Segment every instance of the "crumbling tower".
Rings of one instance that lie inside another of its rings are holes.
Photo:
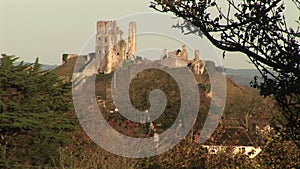
[[[179,58],[186,63],[188,62],[188,54],[187,50],[186,45],[182,45],[182,49],[179,55]]]
[[[96,57],[99,56],[101,60],[102,59],[103,59],[106,54],[107,54],[109,50],[112,46],[112,44],[115,44],[117,40],[117,33],[118,29],[115,21],[98,21],[97,23],[97,27],[96,44],[96,49],[95,54],[96,52]]]
[[[128,41],[128,46],[127,59],[128,59],[132,60],[136,58],[137,41],[136,40],[136,23],[134,22],[130,22],[129,26],[129,30],[128,34],[129,32]]]
[[[205,62],[200,60],[199,55],[199,50],[195,50],[195,57],[191,64],[191,67],[194,74],[203,74],[204,72],[205,66]]]
[[[199,55],[199,50],[195,50],[195,59],[193,59],[197,61],[200,60]]]
[[[99,21],[98,20],[97,25],[96,45],[95,50],[96,58],[101,60],[101,64],[99,67],[99,72],[102,73],[108,74],[110,73],[120,65],[125,58],[126,56],[126,45],[127,45],[124,39],[123,38],[123,33],[119,28],[117,25],[116,21]]]

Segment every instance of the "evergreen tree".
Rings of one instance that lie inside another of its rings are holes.
[[[58,162],[60,147],[66,145],[70,140],[69,132],[73,130],[75,121],[73,117],[66,117],[71,108],[70,91],[71,84],[62,82],[64,80],[60,78],[52,71],[42,71],[37,58],[34,64],[24,64],[24,62],[16,63],[17,57],[3,54],[0,63],[0,133],[1,149],[0,168],[5,167],[11,167],[21,165],[53,165]]]

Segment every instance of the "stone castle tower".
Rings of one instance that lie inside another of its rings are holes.
[[[192,72],[195,74],[203,74],[205,69],[205,62],[201,60],[200,61],[199,54],[199,50],[195,50],[195,57],[190,66],[191,66]]]
[[[127,59],[135,59],[136,53],[136,48],[137,44],[136,37],[136,23],[134,22],[130,22],[129,27],[129,31],[128,44],[128,48]]]
[[[108,74],[115,70],[115,69],[121,65],[123,61],[127,59],[134,60],[136,56],[136,23],[132,21],[129,25],[128,50],[126,50],[127,44],[123,36],[123,32],[117,25],[116,21],[97,21],[97,28],[96,43],[95,52],[96,58],[100,58],[102,61],[98,71],[101,73]]]
[[[188,54],[187,50],[186,45],[182,45],[182,49],[180,53],[179,54],[179,58],[186,63],[188,63]]]

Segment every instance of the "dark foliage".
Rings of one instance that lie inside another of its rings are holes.
[[[289,28],[286,22],[284,14],[285,7],[283,0],[263,0],[259,1],[253,0],[236,1],[232,0],[226,0],[227,6],[221,8],[219,4],[211,0],[155,0],[151,3],[151,7],[161,12],[171,12],[181,18],[185,19],[184,23],[174,26],[183,30],[182,32],[194,33],[201,36],[204,35],[216,47],[224,51],[225,58],[225,51],[234,52],[240,52],[246,55],[261,73],[261,81],[257,78],[252,81],[251,85],[256,88],[259,88],[262,96],[274,96],[282,109],[282,115],[285,119],[281,122],[286,129],[284,133],[300,147],[300,46],[299,42],[300,34],[300,28]],[[300,3],[298,0],[292,0],[299,10]],[[300,25],[299,18],[296,24]]]
[[[35,165],[42,166],[53,165],[58,162],[60,148],[70,141],[68,133],[74,129],[74,124],[75,120],[66,116],[71,107],[70,102],[70,84],[64,83],[53,71],[41,71],[41,65],[37,61],[33,64],[25,64],[22,62],[15,66],[16,57],[3,54],[0,63],[0,137],[1,153],[0,164],[0,168],[13,168],[17,166],[21,167],[24,165]]]

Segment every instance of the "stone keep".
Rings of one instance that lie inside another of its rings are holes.
[[[96,58],[99,58],[101,61],[98,71],[101,73],[108,74],[117,69],[123,62],[126,59],[134,60],[136,55],[136,23],[131,21],[129,25],[128,48],[126,52],[127,44],[123,37],[123,32],[117,25],[116,21],[98,21],[97,25],[96,45],[95,50]]]
[[[109,74],[110,73],[114,70],[121,64],[124,59],[126,55],[126,43],[124,39],[123,38],[123,33],[119,28],[117,25],[116,21],[98,21],[97,24],[97,28],[96,43],[95,52],[96,58],[101,60],[101,63],[98,71],[101,73]]]

